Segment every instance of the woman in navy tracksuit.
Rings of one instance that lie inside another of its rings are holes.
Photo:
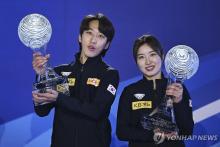
[[[159,42],[154,36],[150,35],[144,35],[135,41],[133,49],[133,55],[136,62],[139,68],[143,75],[142,79],[125,87],[120,98],[118,110],[117,123],[117,135],[120,140],[127,141],[129,142],[129,147],[152,147],[156,146],[165,147],[181,147],[185,146],[183,140],[169,140],[168,137],[175,134],[165,134],[165,140],[162,140],[160,144],[155,144],[155,140],[154,136],[158,129],[150,130],[145,130],[141,124],[141,121],[144,115],[149,115],[156,108],[160,105],[165,95],[169,95],[173,96],[173,104],[176,123],[179,130],[178,135],[191,135],[193,131],[194,124],[192,114],[191,99],[187,90],[184,85],[178,83],[174,83],[168,86],[167,85],[167,80],[161,71],[161,68],[164,56],[161,46]]]

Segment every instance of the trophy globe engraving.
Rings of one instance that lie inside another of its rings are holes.
[[[187,79],[191,78],[197,71],[199,66],[199,60],[198,56],[194,50],[190,47],[185,45],[177,45],[170,49],[166,55],[165,60],[165,67],[166,71],[168,74],[168,85],[172,83],[173,82],[178,82],[182,83]],[[159,128],[162,132],[167,133],[178,133],[179,131],[175,121],[174,111],[173,104],[172,96],[165,95],[164,98],[159,106],[153,110],[153,112],[149,115],[144,115],[141,121],[141,123],[144,129],[151,130],[157,129]]]
[[[35,52],[39,52],[42,56],[46,55],[46,48],[52,34],[52,28],[50,23],[47,18],[40,14],[30,14],[26,16],[20,21],[18,28],[18,34],[19,38],[24,45],[32,49],[34,53]],[[54,70],[46,63],[43,67],[43,69],[41,73],[37,76],[37,80],[33,85],[33,90],[35,90],[38,92],[44,93],[48,89],[52,89],[57,90],[58,88],[62,90],[63,91],[58,91],[67,94],[69,93],[68,86],[65,77],[60,76],[56,74]]]
[[[42,15],[38,14],[30,14],[26,16],[20,21],[18,28],[18,34],[19,38],[24,45],[31,48],[34,52],[38,51],[48,43],[51,37],[52,33],[52,28],[50,23],[47,18]],[[43,50],[45,50],[44,48]]]
[[[169,77],[175,81],[183,82],[185,80],[190,78],[197,72],[199,65],[199,60],[198,56],[194,50],[190,47],[185,45],[177,45],[170,49],[166,55],[165,60],[165,67],[167,74],[168,72]]]

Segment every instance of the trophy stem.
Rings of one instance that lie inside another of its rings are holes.
[[[172,123],[176,123],[174,112],[174,110],[175,109],[171,108],[171,115]]]
[[[36,90],[41,93],[45,93],[47,89],[51,89],[56,90],[58,89],[61,92],[67,95],[69,95],[69,90],[67,81],[67,77],[63,77],[57,74],[50,65],[49,62],[46,62],[41,70],[39,75],[37,75],[37,82],[33,84],[33,89]],[[41,54],[39,55],[46,56],[46,44],[41,48],[36,49],[33,51]]]
[[[42,73],[45,77],[47,80],[49,77],[48,75],[49,73],[50,68],[49,70],[50,67],[49,62],[46,62],[43,66],[42,70],[39,72]],[[40,55],[45,57],[47,53],[46,52],[47,47],[47,43],[44,45],[42,46],[44,47],[33,49],[34,53],[40,53]],[[40,81],[40,80],[41,79],[37,80]]]

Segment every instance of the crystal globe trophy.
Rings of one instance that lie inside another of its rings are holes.
[[[35,52],[39,52],[42,56],[46,56],[46,50],[47,44],[49,41],[51,37],[52,32],[52,28],[50,23],[47,18],[42,15],[38,14],[30,14],[26,16],[20,21],[18,28],[18,34],[19,38],[24,45],[30,48]],[[67,82],[66,78],[58,75],[56,73],[48,64],[48,63],[43,64],[43,69],[41,73],[37,76],[37,80],[36,81],[33,85],[33,90],[37,92],[44,93],[45,93],[47,89],[53,89],[68,95],[69,91]]]
[[[185,79],[186,80],[190,78],[197,72],[199,65],[199,60],[198,56],[194,50],[190,47],[185,45],[177,45],[170,49],[166,55],[165,60],[165,67],[166,71],[168,74],[168,85],[174,82],[183,83]],[[174,133],[178,134],[179,130],[176,124],[174,113],[173,103],[172,96],[166,95],[165,94],[164,98],[161,103],[158,107],[154,109],[150,115],[144,115],[141,121],[141,123],[144,129],[151,130],[159,129],[161,131],[166,134],[173,133]]]

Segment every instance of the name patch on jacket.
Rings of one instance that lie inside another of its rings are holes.
[[[75,84],[75,80],[77,79],[73,78],[68,78],[68,85],[70,86],[74,86]]]
[[[132,102],[132,110],[142,109],[147,108],[152,108],[152,101],[138,101],[136,102]]]
[[[100,80],[96,78],[88,78],[87,83],[87,85],[92,85],[96,87],[98,87],[100,82]]]

